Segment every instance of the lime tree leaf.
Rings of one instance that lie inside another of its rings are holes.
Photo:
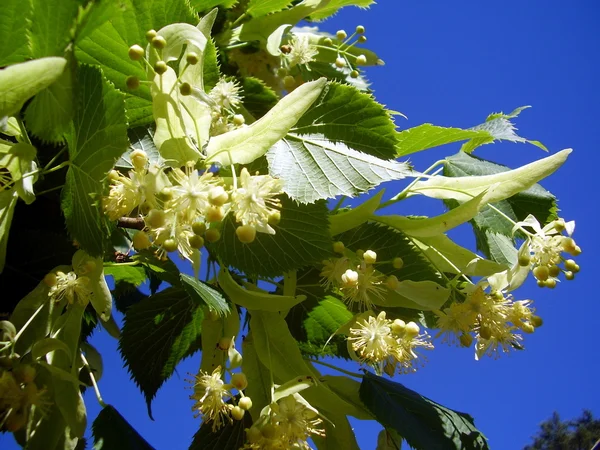
[[[92,256],[101,256],[108,237],[103,225],[104,219],[101,209],[99,198],[103,190],[102,181],[128,146],[127,129],[124,107],[123,95],[106,82],[97,68],[83,65],[78,72],[79,99],[75,113],[73,129],[67,137],[69,150],[70,164],[62,194],[62,208],[65,215],[68,230],[86,252]]]
[[[400,179],[413,174],[407,163],[400,163],[393,160],[383,160],[368,154],[354,150],[341,142],[332,142],[322,134],[306,135],[290,134],[270,149],[267,155],[271,175],[282,178],[284,183],[284,190],[289,196],[302,203],[311,203],[320,199],[334,198],[339,195],[353,196],[366,191],[385,181]]]
[[[154,143],[154,129],[147,127],[137,127],[128,129],[128,136],[130,143],[129,151],[123,154],[115,164],[115,168],[126,171],[134,169],[131,160],[131,153],[136,150],[141,150],[146,153],[150,164],[155,164],[162,167],[165,163]]]
[[[145,85],[134,91],[129,91],[126,86],[126,79],[130,76],[137,76],[141,81],[147,78],[145,68],[137,62],[131,61],[128,56],[128,50],[131,45],[145,45],[146,41],[145,34],[150,29],[158,30],[168,24],[181,22],[195,25],[199,22],[196,14],[191,10],[187,1],[181,0],[166,1],[162,0],[122,0],[124,8],[114,15],[111,19],[77,42],[76,51],[77,59],[82,62],[101,66],[104,74],[117,88],[130,94],[126,99],[126,106],[130,127],[146,125],[153,121],[152,100],[149,87]]]
[[[313,20],[322,20],[335,14],[339,11],[340,8],[347,6],[356,6],[362,8],[366,8],[375,3],[375,0],[333,0],[325,2],[325,6],[319,8],[315,13],[311,14],[310,19]]]
[[[337,330],[351,320],[353,316],[344,303],[335,297],[328,295],[320,301],[311,309],[309,304],[305,305],[301,304],[300,306],[304,307],[306,311],[306,317],[303,324],[306,331],[307,339],[311,344],[320,345],[324,345]]]
[[[247,5],[245,13],[253,17],[258,17],[262,16],[279,11],[288,7],[293,2],[290,0],[250,0]]]
[[[31,22],[31,32],[30,36],[31,44],[31,49],[33,57],[38,58],[49,56],[62,56],[71,37],[71,31],[75,22],[80,2],[76,0],[62,0],[58,1],[40,0],[31,0],[33,7],[33,16]]]
[[[132,378],[146,397],[149,413],[151,414],[150,403],[160,387],[173,373],[180,360],[200,349],[201,324],[203,317],[202,305],[197,302],[181,287],[170,287],[139,302],[128,309],[125,316],[119,347]]]
[[[360,398],[367,407],[384,427],[396,430],[407,442],[414,449],[437,449],[441,450],[462,449],[479,449],[483,450],[489,448],[485,436],[475,428],[473,420],[469,415],[449,409],[399,384],[366,372],[360,387]]]
[[[329,80],[338,83],[343,83],[352,86],[362,92],[368,91],[370,84],[362,71],[357,78],[351,77],[352,70],[350,67],[338,68],[332,63],[315,60],[306,65],[298,66],[304,80],[307,81],[316,79],[321,77],[325,77]],[[338,54],[333,51],[333,60],[334,62]],[[325,54],[329,60],[329,57],[326,52],[322,50],[319,54]]]
[[[112,405],[106,405],[97,416],[92,425],[92,432],[94,439],[94,450],[155,450],[127,421]]]
[[[252,333],[249,333],[243,341],[242,346],[243,361],[242,362],[242,371],[246,374],[248,381],[248,386],[244,393],[252,399],[252,407],[249,411],[255,421],[257,420],[263,408],[271,403],[271,379],[269,369],[261,363],[258,357],[256,348]]]
[[[13,115],[18,112],[27,100],[56,81],[62,74],[66,64],[66,59],[57,57],[46,57],[12,65],[0,71],[0,118]]]
[[[130,284],[136,287],[140,285],[146,281],[147,277],[143,267],[141,266],[134,266],[123,264],[116,264],[112,265],[104,265],[104,274],[107,276],[112,276],[116,285],[123,282]]]
[[[383,189],[361,204],[347,211],[344,211],[330,216],[330,231],[332,236],[335,236],[341,233],[361,225],[370,219],[371,215],[375,212],[381,203],[382,197],[385,191],[384,189]]]
[[[239,0],[190,0],[189,2],[192,7],[199,13],[206,12],[210,10],[215,7],[220,6],[224,8],[229,8],[236,4]]]
[[[212,422],[203,423],[200,428],[196,433],[188,450],[238,450],[243,447],[246,442],[246,434],[245,429],[250,428],[253,422],[250,414],[245,414],[242,420],[235,420],[232,422],[228,422],[216,432],[212,432]]]
[[[370,95],[362,92],[351,86],[335,83],[329,83],[321,96],[290,131],[295,135],[320,134],[332,142],[341,142],[355,150],[381,158],[387,159],[394,158],[396,154],[396,135],[395,126],[388,111]]]
[[[515,109],[511,114],[495,113],[489,115],[483,124],[474,127],[470,130],[479,131],[485,131],[491,136],[487,138],[484,137],[471,139],[461,147],[461,151],[468,153],[472,152],[479,146],[494,142],[496,140],[507,140],[512,142],[529,143],[534,145],[546,151],[548,150],[540,141],[530,140],[518,136],[515,132],[516,128],[509,120],[518,116],[522,110],[529,108],[529,106],[524,106]]]
[[[495,140],[488,131],[481,129],[477,130],[473,129],[447,128],[426,123],[421,125],[401,131],[397,136],[397,156],[405,156],[413,153],[448,144],[462,141],[470,139]]]
[[[512,235],[512,223],[494,209],[486,206],[470,221],[474,228],[477,241],[477,248],[483,252],[487,257],[502,264],[513,264],[517,258]],[[492,205],[514,221],[524,220],[528,214],[533,214],[540,223],[544,224],[556,218],[557,207],[555,196],[538,184],[529,182],[530,187],[506,199],[497,202]],[[460,152],[447,159],[444,169],[444,176],[449,177],[476,178],[494,176],[498,174],[514,173],[520,170],[512,171],[507,167]],[[446,203],[453,208],[459,207],[457,201],[447,200]],[[560,156],[560,153],[549,158]],[[531,164],[523,167],[531,167]],[[534,171],[530,169],[530,175]],[[550,159],[546,158],[542,161]]]
[[[183,287],[193,301],[199,304],[204,304],[220,315],[227,315],[230,311],[229,305],[221,293],[218,291],[197,279],[189,275],[181,273],[180,278]]]
[[[327,410],[319,409],[329,420],[324,421],[323,426],[325,432],[325,436],[321,436],[313,435],[312,438],[316,445],[318,450],[336,450],[340,449],[349,450],[360,450],[352,427],[346,416],[335,410]]]
[[[270,109],[274,107],[278,100],[277,94],[271,89],[260,79],[252,77],[246,77],[242,80],[243,100],[244,107],[255,117],[259,118],[265,115]]]
[[[241,243],[234,232],[238,225],[230,214],[223,222],[222,235],[221,239],[211,246],[222,263],[226,266],[233,266],[246,273],[254,275],[275,276],[280,275],[284,272],[296,269],[321,260],[331,252],[331,239],[329,234],[328,215],[327,205],[323,202],[319,202],[309,205],[299,204],[284,196],[282,200],[282,211],[280,223],[274,227],[276,232],[273,236],[265,233],[257,233],[255,241],[250,244]]]
[[[226,166],[233,164],[247,164],[262,156],[293,127],[320,95],[327,82],[324,77],[318,80],[305,83],[283,98],[267,113],[257,121],[246,127],[239,128],[211,138],[206,149],[207,158],[206,162],[219,163]]]
[[[4,43],[0,48],[0,67],[15,63],[22,62],[30,57],[31,53],[29,43],[30,38],[29,27],[29,22],[32,10],[30,2],[24,2],[21,0],[4,0],[2,4],[2,13],[0,16],[0,42]]]

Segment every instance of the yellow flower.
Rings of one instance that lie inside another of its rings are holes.
[[[170,173],[175,184],[168,190],[173,194],[173,198],[167,202],[165,210],[177,212],[183,220],[191,223],[199,214],[203,219],[210,205],[209,198],[209,194],[213,188],[217,186],[219,182],[214,178],[212,172],[206,171],[200,176],[197,170],[192,167],[186,167],[186,171],[179,169],[175,169]]]
[[[357,321],[358,328],[350,328],[350,337],[347,339],[352,342],[352,348],[362,359],[370,363],[376,364],[384,360],[391,354],[392,350],[397,344],[392,335],[391,328],[391,321],[387,319],[385,311],[381,311],[376,319],[372,314],[368,318]]]
[[[196,410],[202,415],[204,421],[208,422],[212,421],[212,431],[215,432],[223,426],[225,420],[232,421],[229,413],[232,405],[228,405],[224,400],[233,396],[228,388],[229,386],[224,383],[222,379],[221,368],[220,366],[213,371],[211,375],[207,373],[201,373],[196,376],[196,382],[194,386],[195,393],[190,398],[197,401],[192,408]]]
[[[317,48],[310,43],[310,39],[308,35],[302,34],[294,37],[290,43],[290,52],[286,55],[289,62],[290,67],[302,64],[307,64],[313,61],[318,52]]]
[[[50,289],[48,294],[54,302],[59,302],[65,298],[70,305],[76,302],[82,305],[87,305],[92,295],[92,291],[89,285],[90,281],[88,277],[84,276],[79,276],[73,271],[66,273],[59,271],[56,274],[56,283]]]

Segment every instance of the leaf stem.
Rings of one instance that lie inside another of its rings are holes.
[[[31,323],[37,315],[43,308],[46,304],[44,301],[38,308],[31,316],[15,336],[13,340],[13,343],[17,341],[24,331]],[[12,353],[14,353],[14,347],[13,345]]]
[[[333,365],[324,362],[319,360],[309,358],[305,358],[305,361],[307,361],[325,366],[329,368],[333,369],[350,376],[358,378],[362,378],[364,376],[363,375],[345,370]]]
[[[97,399],[99,403],[102,407],[105,407],[106,405],[103,400],[96,381],[92,370],[88,362],[83,353],[83,352],[80,351],[80,355],[82,359],[84,365],[88,371],[92,384],[96,394]]]
[[[16,119],[18,123],[21,134],[23,137],[23,138],[27,144],[32,145],[32,143],[27,133],[26,129],[22,120],[18,117],[16,117]]]
[[[343,204],[344,202],[347,198],[346,196],[341,196],[339,200],[335,206],[332,211],[333,212],[337,211]]]
[[[55,163],[58,158],[67,148],[67,146],[63,146],[57,153],[46,165],[43,169],[43,171],[45,171]]]
[[[379,210],[398,202],[406,198],[411,188],[426,175],[438,166],[445,163],[445,160],[438,160],[418,176],[398,194],[387,201],[381,204],[377,209]],[[440,169],[433,174],[434,177],[438,173]]]

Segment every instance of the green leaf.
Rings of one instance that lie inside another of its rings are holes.
[[[502,264],[513,264],[516,260],[516,252],[512,235],[512,223],[492,208],[486,206],[477,214],[471,222],[476,231],[477,247],[488,257]],[[537,170],[531,165],[538,164],[546,164],[551,157],[549,169],[554,169],[553,164],[560,164],[562,160],[568,153],[564,151],[552,156],[512,171],[508,168],[461,152],[447,159],[444,169],[444,175],[448,177],[457,177],[463,180],[472,178],[481,180],[487,177],[501,176],[505,177],[518,171],[525,173],[526,177],[536,180],[548,169]],[[556,197],[535,182],[527,184],[529,187],[504,200],[495,203],[494,207],[516,222],[524,219],[529,214],[533,214],[540,223],[546,223],[556,218]],[[446,201],[449,206],[456,207],[458,202]],[[530,167],[529,173],[521,170]]]
[[[147,277],[143,267],[141,266],[134,266],[123,264],[104,265],[104,274],[107,276],[112,276],[116,285],[123,282],[128,283],[136,287],[140,285],[146,281]]]
[[[142,65],[129,59],[128,50],[131,45],[142,45],[146,43],[145,33],[151,29],[157,30],[169,24],[181,22],[195,25],[198,21],[197,15],[192,11],[186,0],[175,0],[166,2],[165,0],[122,0],[124,11],[111,17],[110,21],[106,22],[77,43],[76,52],[77,59],[82,62],[101,66],[106,77],[119,89],[130,94],[126,99],[126,108],[130,127],[145,125],[153,122],[152,101],[149,88],[145,85],[134,91],[129,91],[126,86],[126,79],[130,76],[137,76],[141,81],[147,78],[146,71]]]
[[[248,386],[244,393],[252,399],[252,407],[249,411],[255,421],[259,418],[261,412],[264,407],[271,403],[271,379],[269,370],[260,360],[257,354],[256,345],[254,341],[253,334],[250,332],[242,342],[242,352],[243,356],[242,367],[242,371],[246,374],[248,381]]]
[[[325,6],[320,8],[317,12],[311,14],[310,19],[313,20],[322,20],[335,14],[339,11],[340,8],[347,6],[356,6],[362,8],[367,8],[376,1],[372,0],[332,0],[325,3]]]
[[[13,190],[0,192],[0,273],[3,271],[5,263],[8,240],[10,228],[14,211],[18,197],[17,193]]]
[[[66,64],[66,59],[57,57],[47,57],[33,60],[22,63],[12,65],[0,71],[0,118],[13,115],[18,112],[27,100],[49,86],[57,80],[62,74]]]
[[[207,157],[207,162],[218,163],[227,166],[234,164],[247,164],[262,156],[277,142],[284,137],[300,118],[318,98],[326,84],[327,80],[323,78],[318,80],[305,83],[279,101],[272,109],[257,121],[246,127],[239,128],[211,138],[206,149]]]
[[[158,259],[152,251],[147,250],[139,252],[132,258],[141,263],[155,276],[160,280],[168,283],[174,286],[181,286],[180,273],[176,265],[169,259],[164,260]]]
[[[361,420],[374,420],[374,417],[371,412],[367,410],[364,404],[360,398],[359,393],[361,383],[346,376],[342,376],[324,375],[321,380],[324,383],[341,398],[355,407],[356,410],[362,413],[356,417]]]
[[[522,110],[529,108],[529,106],[524,106],[515,109],[511,114],[496,113],[490,115],[483,124],[471,128],[471,130],[478,131],[482,130],[488,133],[490,137],[475,138],[470,140],[461,147],[461,151],[467,153],[471,153],[478,147],[482,145],[494,142],[496,140],[507,140],[513,142],[530,143],[546,151],[548,150],[540,141],[528,140],[519,136],[515,132],[516,128],[508,119],[514,118],[518,116]]]
[[[254,117],[259,118],[265,115],[268,111],[274,107],[278,100],[277,94],[271,89],[260,79],[252,77],[246,77],[242,79],[243,101],[244,106]]]
[[[284,191],[291,197],[300,202],[311,203],[320,199],[333,198],[339,195],[353,196],[366,191],[385,181],[401,179],[412,174],[408,165],[391,160],[383,160],[370,155],[353,150],[341,142],[334,143],[322,135],[294,135],[290,134],[275,145],[267,154],[270,172],[273,176],[282,178],[284,182]]]
[[[306,318],[303,324],[306,331],[307,340],[313,344],[320,345],[324,345],[338,329],[347,323],[352,319],[353,315],[342,301],[332,296],[328,295],[310,309],[311,304],[305,305],[300,305],[306,310]]]
[[[94,450],[155,450],[127,421],[112,405],[106,405],[100,412],[94,421],[92,427],[92,432],[94,439]]]
[[[32,347],[31,354],[33,359],[36,360],[42,357],[51,352],[60,350],[64,351],[71,360],[74,356],[71,354],[71,350],[64,341],[56,338],[46,338],[36,342]]]
[[[366,372],[360,388],[360,398],[383,426],[396,430],[407,442],[410,446],[416,449],[437,449],[442,450],[449,449],[489,449],[487,442],[483,434],[475,428],[473,420],[469,415],[449,409],[399,384]]]
[[[315,60],[306,65],[298,66],[303,79],[306,81],[317,79],[321,77],[325,77],[329,80],[333,82],[346,84],[352,86],[362,92],[368,92],[370,84],[362,71],[357,78],[351,77],[352,70],[350,67],[338,68],[333,64],[329,62],[324,62]],[[337,52],[332,48],[333,63],[337,57]],[[322,49],[319,54],[328,55],[326,51]],[[353,54],[352,50],[356,47],[352,47],[349,52]],[[324,45],[322,42],[318,45]]]
[[[341,142],[355,150],[381,158],[388,159],[394,158],[396,154],[396,135],[395,126],[388,111],[369,94],[364,93],[351,86],[334,83],[329,83],[319,100],[307,111],[293,128],[291,132],[297,135],[312,134],[321,134],[327,139],[334,142]]]
[[[247,5],[245,13],[253,17],[259,17],[282,10],[290,6],[292,2],[291,0],[250,0]]]
[[[123,95],[106,82],[97,68],[86,66],[81,66],[78,73],[79,99],[75,113],[73,130],[67,137],[69,150],[70,164],[62,194],[62,208],[65,215],[68,230],[86,252],[92,256],[98,256],[102,254],[109,237],[103,226],[104,218],[101,208],[99,198],[103,191],[102,181],[128,146],[127,129],[124,107]]]
[[[71,38],[71,31],[74,25],[80,3],[76,0],[62,0],[58,1],[38,0],[31,0],[33,7],[33,16],[31,22],[31,48],[33,57],[37,58],[49,56],[62,56]]]
[[[200,305],[204,304],[221,316],[230,313],[230,308],[228,303],[220,292],[195,278],[189,275],[181,273],[180,278],[183,287],[193,301]]]
[[[229,8],[236,4],[239,0],[190,0],[190,4],[196,11],[200,13],[208,11],[215,7],[220,6],[224,8]]]
[[[301,205],[284,196],[282,200],[282,207],[281,222],[275,228],[276,234],[257,233],[255,241],[250,244],[244,244],[240,242],[235,233],[237,225],[234,219],[231,215],[223,221],[222,238],[212,245],[216,254],[225,266],[233,266],[248,274],[270,276],[277,276],[287,271],[296,269],[321,260],[331,253],[331,239],[329,234],[326,203],[320,202],[309,205]]]
[[[32,10],[30,2],[21,0],[4,0],[2,4],[2,13],[0,16],[0,42],[4,43],[0,48],[0,67],[16,63],[22,62],[31,57],[31,52],[29,44],[30,39],[29,26],[29,22]]]
[[[150,414],[150,403],[159,388],[173,373],[179,361],[200,348],[201,323],[204,316],[201,305],[194,301],[184,289],[179,287],[170,287],[145,299],[129,308],[126,313],[119,348],[133,379],[145,395]]]
[[[96,29],[112,18],[122,13],[125,8],[124,4],[118,0],[97,0],[95,1],[89,2],[83,7],[79,9],[79,13],[76,21],[75,40],[76,43],[85,38]]]
[[[353,430],[346,416],[338,411],[332,410],[323,411],[329,421],[324,421],[323,426],[325,430],[325,437],[315,435],[311,436],[316,445],[318,450],[336,450],[340,449],[349,450],[360,450]]]
[[[245,429],[251,427],[253,422],[250,414],[245,414],[242,420],[235,420],[232,422],[226,422],[225,425],[216,432],[212,432],[212,423],[203,423],[200,428],[196,433],[188,450],[238,450],[243,447],[246,442],[246,436]]]

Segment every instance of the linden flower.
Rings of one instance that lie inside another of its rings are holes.
[[[372,316],[357,322],[358,328],[350,328],[350,337],[347,339],[352,342],[352,348],[362,359],[372,363],[378,363],[386,359],[397,344],[392,335],[391,328],[391,321],[387,319],[385,311],[381,311],[376,318]]]
[[[517,329],[515,327],[507,327],[494,330],[493,334],[489,339],[485,339],[479,336],[476,346],[475,360],[479,360],[484,355],[492,356],[496,359],[499,358],[501,352],[507,353],[512,348],[522,349],[522,345],[518,342],[522,340],[522,336],[512,332]]]
[[[349,262],[348,258],[343,257],[339,258],[325,260],[323,262],[323,268],[320,275],[323,278],[322,283],[325,289],[330,289],[333,287],[337,287],[342,276],[348,270]]]
[[[168,190],[173,194],[173,198],[166,204],[166,209],[175,211],[181,215],[182,220],[191,222],[199,214],[204,217],[206,211],[210,204],[209,199],[209,192],[218,184],[218,180],[215,179],[212,172],[206,171],[201,175],[195,169],[188,167],[185,172],[180,169],[176,169],[171,172],[171,176],[175,184]]]
[[[388,364],[398,362],[398,373],[407,373],[416,371],[415,365],[418,359],[417,348],[423,348],[429,350],[434,349],[433,345],[429,341],[430,336],[426,333],[420,334],[419,326],[415,322],[410,322],[404,326],[399,326],[391,327],[393,331],[398,330],[395,334],[397,344],[392,350],[391,356],[388,360]],[[393,324],[397,325],[397,321]]]
[[[210,98],[220,107],[228,110],[236,108],[241,104],[240,87],[235,81],[228,81],[224,79],[220,79],[209,94]]]
[[[240,187],[234,190],[231,196],[231,207],[235,214],[236,220],[244,225],[250,225],[256,228],[257,231],[269,234],[275,234],[275,230],[270,226],[268,222],[271,215],[277,212],[277,208],[281,206],[279,199],[274,197],[282,193],[283,182],[268,175],[259,175],[251,176],[246,168],[243,168],[240,175],[239,180]]]
[[[2,412],[8,410],[18,410],[21,404],[23,397],[23,392],[10,371],[2,371],[0,378],[0,419],[2,419]]]
[[[372,266],[363,264],[357,268],[357,272],[358,276],[356,283],[344,283],[341,288],[344,298],[351,306],[357,302],[359,309],[364,310],[372,309],[374,299],[378,298],[382,298],[385,291],[384,284],[384,277],[376,271]],[[348,273],[348,270],[344,275],[345,277]]]
[[[194,386],[195,393],[190,398],[197,400],[192,409],[197,410],[202,416],[205,422],[212,421],[212,431],[215,432],[223,426],[225,419],[232,421],[229,415],[230,407],[224,400],[232,395],[228,388],[221,378],[221,367],[219,365],[210,376],[207,372],[196,376],[197,381]]]
[[[310,43],[310,39],[308,35],[304,34],[299,36],[295,36],[290,43],[290,52],[286,55],[291,67],[302,64],[307,64],[314,61],[314,57],[319,53],[316,47]]]
[[[298,401],[292,394],[281,399],[274,405],[272,405],[273,416],[273,420],[277,421],[285,440],[290,445],[284,448],[304,448],[309,449],[310,447],[306,441],[311,434],[324,435],[323,431],[317,428],[323,421],[317,417],[317,413]]]
[[[456,338],[459,334],[469,333],[474,325],[477,316],[473,311],[470,306],[463,303],[454,303],[442,311],[438,310],[433,311],[437,318],[437,326],[440,331],[436,334],[436,338],[443,336],[442,342],[448,342],[453,344],[458,342]]]
[[[58,271],[56,274],[56,283],[50,289],[48,294],[54,302],[59,302],[65,298],[70,305],[76,302],[82,305],[87,305],[92,294],[92,291],[89,286],[90,282],[89,278],[85,276],[80,276],[78,277],[76,273],[72,271],[66,274],[64,272]]]

